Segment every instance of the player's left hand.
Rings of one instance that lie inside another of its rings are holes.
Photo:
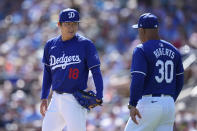
[[[132,106],[131,105],[130,112],[130,116],[134,123],[138,125],[139,124],[136,119],[136,115],[140,118],[142,118],[140,113],[139,112],[139,111],[136,107]]]
[[[93,108],[99,105],[101,106],[102,103],[102,100],[96,99],[96,102],[99,103],[99,104],[95,104],[95,105],[90,105],[89,108]],[[101,104],[100,104],[101,103]]]
[[[101,106],[103,101],[101,100],[103,99],[97,99],[96,94],[92,91],[87,91],[89,92],[79,90],[75,92],[74,91],[73,95],[81,106],[89,110],[97,106]]]

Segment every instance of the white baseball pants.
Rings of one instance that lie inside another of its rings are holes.
[[[62,131],[62,130],[66,125],[66,131],[86,131],[86,119],[87,111],[86,109],[81,107],[76,100],[72,94],[65,93],[63,94],[58,94],[55,92],[53,92],[53,95],[44,118],[42,127],[42,131]]]
[[[143,96],[141,100],[138,103],[137,108],[139,111],[142,117],[141,119],[136,116],[136,118],[139,124],[137,125],[133,122],[131,118],[130,117],[125,128],[125,131],[173,131],[173,127],[175,116],[175,106],[173,98],[169,96],[154,97],[150,96]]]

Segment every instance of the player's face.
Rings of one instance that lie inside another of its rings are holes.
[[[139,28],[138,31],[139,33],[139,37],[142,43],[146,42],[145,41],[145,30],[143,28]]]
[[[77,32],[79,23],[77,22],[64,22],[61,24],[59,24],[60,29],[62,34],[62,36],[67,37],[69,39],[71,39],[76,33]]]

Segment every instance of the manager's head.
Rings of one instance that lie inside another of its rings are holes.
[[[158,29],[159,24],[158,22],[158,18],[154,15],[150,13],[144,13],[146,14],[142,14],[139,19],[138,22],[139,23],[132,26],[133,28],[137,28],[138,30],[140,39],[142,42],[143,43],[149,40],[157,40],[161,38],[159,38]]]

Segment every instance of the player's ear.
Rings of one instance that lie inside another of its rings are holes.
[[[56,23],[59,25],[57,26],[61,26],[61,23],[60,22]]]
[[[146,29],[142,29],[143,35],[145,35],[146,31]]]

